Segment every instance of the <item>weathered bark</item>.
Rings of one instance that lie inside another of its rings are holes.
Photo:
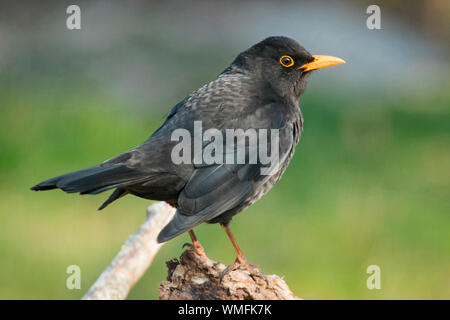
[[[167,261],[168,273],[167,281],[161,282],[159,286],[160,299],[165,300],[179,300],[181,299],[192,300],[288,300],[299,299],[290,290],[285,282],[277,275],[250,274],[248,271],[240,269],[234,270],[226,273],[221,282],[220,279],[221,276],[226,267],[223,263],[217,262],[212,260],[207,257],[196,254],[192,246],[188,246],[188,249],[181,255],[180,260],[174,259]]]

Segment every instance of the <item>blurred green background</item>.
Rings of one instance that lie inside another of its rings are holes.
[[[336,55],[345,59],[347,64],[317,72],[310,77],[308,88],[300,101],[306,124],[302,138],[290,166],[279,184],[261,200],[234,218],[231,227],[248,261],[261,265],[264,273],[282,275],[295,294],[306,299],[450,299],[450,98],[448,49],[448,20],[436,18],[448,15],[448,7],[437,1],[416,1],[417,6],[402,9],[399,0],[382,7],[382,30],[368,30],[365,23],[367,3],[347,1],[339,4],[288,2],[278,4],[266,2],[228,3],[190,2],[185,3],[133,1],[127,4],[105,2],[79,2],[82,12],[82,30],[69,32],[65,26],[67,2],[12,2],[2,5],[0,28],[0,299],[79,299],[113,258],[129,235],[136,231],[145,218],[146,200],[127,196],[100,213],[95,210],[108,195],[90,196],[67,195],[61,192],[30,192],[29,187],[47,178],[96,164],[139,144],[160,126],[168,109],[193,90],[216,77],[240,51],[270,35],[286,35],[295,38],[312,53]],[[166,276],[165,261],[180,255],[188,236],[182,235],[164,246],[143,278],[130,293],[130,299],[154,299],[158,297],[157,286]],[[234,262],[234,250],[219,225],[203,225],[195,230],[209,257],[227,264]],[[66,267],[73,264],[81,266],[82,290],[66,290]],[[368,290],[366,268],[374,264],[381,267],[381,290]]]

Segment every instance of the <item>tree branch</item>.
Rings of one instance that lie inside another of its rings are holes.
[[[91,287],[82,299],[85,300],[121,300],[126,298],[129,292],[134,285],[142,276],[150,265],[159,250],[163,244],[157,243],[156,237],[162,229],[172,218],[176,210],[172,207],[164,202],[158,202],[147,207],[147,216],[145,221],[136,233],[131,236],[122,247],[120,251],[111,263]]]
[[[291,291],[283,279],[276,275],[252,274],[245,270],[239,269],[231,271],[225,275],[220,282],[220,278],[226,267],[223,263],[217,262],[212,260],[207,257],[196,254],[192,246],[189,245],[186,251],[181,255],[180,260],[174,259],[167,262],[168,272],[167,281],[161,282],[159,286],[160,300],[295,300],[299,299]]]

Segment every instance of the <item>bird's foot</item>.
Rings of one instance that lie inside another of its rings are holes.
[[[191,246],[196,254],[199,256],[203,257],[207,257],[204,249],[202,245],[197,241],[196,241],[191,244],[192,243],[186,243],[181,247],[184,248],[187,246]]]
[[[225,268],[220,277],[219,282],[223,282],[222,281],[225,275],[232,271],[240,269],[244,269],[248,271],[251,275],[258,275],[258,276],[262,275],[259,265],[250,264],[243,256],[238,256],[233,264],[230,265]]]
[[[202,245],[197,241],[193,243],[194,248],[197,255],[204,257],[207,257],[204,249]]]

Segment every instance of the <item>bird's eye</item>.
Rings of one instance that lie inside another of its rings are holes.
[[[282,56],[279,61],[282,66],[288,68],[286,67],[290,67],[294,65],[294,60],[289,56],[284,55],[286,56]]]

